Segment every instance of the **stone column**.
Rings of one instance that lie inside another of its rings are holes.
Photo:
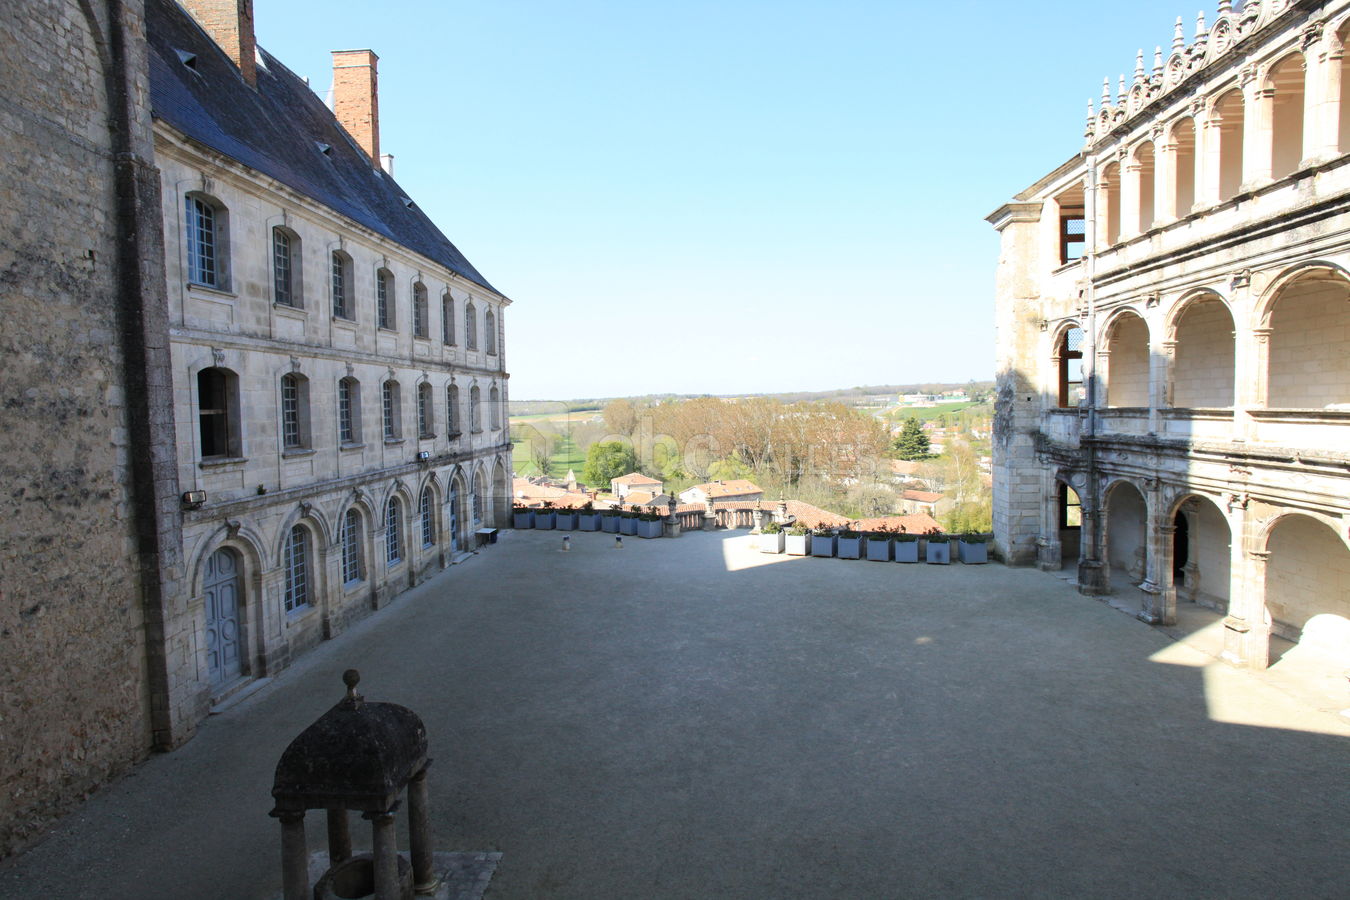
[[[1164,142],[1155,143],[1155,175],[1154,226],[1164,225],[1173,221],[1181,214],[1189,211],[1179,211],[1176,206],[1178,175],[1178,143],[1174,139]]]
[[[1043,571],[1058,571],[1062,566],[1062,548],[1060,540],[1059,505],[1058,501],[1060,486],[1051,468],[1046,467],[1042,469],[1042,493],[1040,534],[1036,541],[1038,568]]]
[[[1093,370],[1093,376],[1096,380],[1096,389],[1094,393],[1099,409],[1109,407],[1109,383],[1110,371],[1109,367],[1110,349],[1100,348],[1096,352],[1096,360]]]
[[[1254,346],[1256,342],[1247,338],[1243,333],[1251,330],[1245,326],[1250,322],[1251,276],[1249,272],[1244,271],[1231,278],[1231,302],[1234,324],[1233,336],[1235,357],[1233,395],[1233,421],[1232,440],[1240,442],[1250,439],[1253,422],[1246,411],[1256,402],[1257,374],[1254,370],[1254,360],[1259,354]]]
[[[346,809],[331,809],[327,809],[327,831],[330,865],[335,865],[352,857],[352,848],[348,822],[348,814]]]
[[[1121,164],[1120,215],[1120,240],[1124,241],[1140,233],[1140,207],[1141,165],[1133,158],[1129,158]]]
[[[1320,69],[1321,96],[1318,110],[1305,118],[1305,125],[1308,120],[1321,123],[1322,131],[1313,150],[1311,162],[1319,162],[1333,159],[1340,155],[1340,129],[1342,97],[1342,62],[1345,50],[1335,35],[1329,35],[1325,40],[1325,48]]]
[[[1109,568],[1104,558],[1104,518],[1101,514],[1099,498],[1100,486],[1094,474],[1089,473],[1083,490],[1080,494],[1080,511],[1082,522],[1080,533],[1081,546],[1078,568],[1078,589],[1082,594],[1097,595],[1109,593]]]
[[[1271,626],[1265,603],[1265,581],[1269,552],[1261,550],[1249,550],[1244,553],[1243,565],[1235,570],[1235,586],[1241,593],[1230,601],[1230,613],[1223,621],[1225,628],[1225,647],[1223,654],[1225,658],[1257,670],[1268,669]]]
[[[382,510],[374,519],[372,526],[378,521],[379,527],[371,528],[375,553],[372,558],[368,560],[367,571],[371,587],[371,598],[375,609],[383,608],[388,602],[390,591],[388,584],[388,566],[386,562],[387,530],[384,524],[384,516]],[[405,547],[404,554],[408,554]]]
[[[1304,34],[1304,58],[1303,63],[1304,81],[1302,152],[1299,164],[1300,168],[1321,160],[1324,141],[1324,133],[1338,126],[1337,120],[1325,120],[1322,105],[1326,82],[1324,71],[1327,66],[1327,54],[1320,46],[1320,28],[1312,38],[1307,30]]]
[[[1147,580],[1141,587],[1149,596],[1148,606],[1139,617],[1143,620],[1156,625],[1176,625],[1176,592],[1173,575],[1174,543],[1176,528],[1175,523],[1159,520],[1154,516],[1149,516],[1149,534],[1147,539],[1149,550],[1149,571]]]
[[[283,812],[277,816],[281,824],[282,832],[283,892],[283,900],[311,900],[308,876],[308,854],[306,844],[304,824],[304,812]]]
[[[335,531],[335,538],[328,546],[323,558],[325,577],[322,583],[326,588],[323,595],[315,598],[322,611],[323,630],[325,639],[331,639],[342,631],[342,618],[341,612],[343,594],[341,528]]]
[[[1218,204],[1221,198],[1222,174],[1222,119],[1217,109],[1212,109],[1207,115],[1202,127],[1197,123],[1197,158],[1196,209],[1205,208]]]
[[[1244,103],[1243,168],[1241,191],[1251,190],[1269,182],[1272,177],[1273,155],[1273,122],[1274,90],[1265,86],[1262,79],[1257,78],[1254,70],[1249,67],[1238,76],[1243,85]]]
[[[1095,215],[1096,226],[1095,231],[1095,252],[1100,253],[1108,249],[1111,245],[1109,237],[1109,224],[1111,211],[1110,192],[1110,183],[1104,174],[1106,167],[1102,166],[1095,198],[1096,202]]]
[[[433,855],[430,830],[429,801],[429,792],[427,780],[427,770],[425,766],[420,772],[413,776],[408,785],[408,803],[410,852],[415,890],[422,893],[428,892],[435,887],[436,879],[433,864]]]
[[[364,817],[372,821],[375,893],[376,900],[400,900],[397,842],[393,809],[385,812],[365,813]]]

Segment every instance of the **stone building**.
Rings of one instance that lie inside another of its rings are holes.
[[[1350,1],[1249,0],[1235,10],[1228,1],[1188,30],[1178,19],[1170,47],[1136,57],[1132,78],[1104,84],[1099,105],[1090,104],[1083,150],[988,217],[1002,237],[997,287],[998,389],[995,420],[995,535],[999,550],[1010,563],[1073,568],[1084,592],[1141,591],[1141,617],[1158,624],[1175,621],[1178,599],[1224,611],[1226,657],[1259,668],[1269,664],[1272,635],[1350,656],[1350,252],[1350,62],[1343,47],[1350,34]]]
[[[3,413],[0,442],[7,538],[0,553],[0,858],[30,842],[52,818],[150,751],[181,745],[213,705],[468,552],[474,527],[505,521],[510,504],[503,296],[461,255],[394,180],[379,149],[376,55],[366,50],[334,52],[335,116],[302,80],[253,43],[252,0],[94,0],[88,3],[18,0],[0,8],[0,144],[9,165],[0,212],[0,282]]]

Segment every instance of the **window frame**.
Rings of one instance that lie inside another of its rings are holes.
[[[419,517],[420,533],[423,549],[433,547],[436,541],[435,505],[430,487],[424,487],[419,500]]]
[[[351,256],[339,248],[330,253],[330,291],[332,303],[333,318],[351,322],[355,321],[353,273],[353,262]]]
[[[218,291],[228,292],[230,288],[229,279],[228,210],[217,198],[193,190],[185,195],[184,218],[184,242],[186,253],[186,271],[188,284]]]
[[[199,449],[201,461],[216,461],[242,458],[242,443],[239,427],[238,379],[234,372],[223,367],[213,366],[198,370],[196,378],[196,396]],[[219,406],[205,407],[203,394],[203,378],[214,378],[219,378],[219,398]],[[208,441],[208,416],[212,417],[210,421],[211,437]],[[208,443],[213,450],[219,448],[220,452],[208,453]]]
[[[441,298],[442,308],[442,343],[446,346],[455,346],[455,318],[454,299],[452,293],[448,290],[443,293]]]
[[[401,515],[400,504],[398,496],[390,497],[386,505],[385,516],[385,554],[387,567],[392,568],[404,562],[401,529]]]
[[[401,406],[401,389],[398,381],[394,379],[389,379],[382,383],[382,420],[384,439],[388,441],[397,441],[402,440]]]
[[[393,331],[397,329],[396,304],[396,286],[392,272],[387,268],[382,266],[376,270],[376,323],[378,329]]]
[[[273,301],[276,305],[298,310],[304,309],[302,282],[303,267],[301,263],[302,241],[293,230],[283,226],[275,226],[272,230],[272,273]],[[284,260],[279,250],[284,241]]]
[[[471,299],[465,304],[465,329],[466,349],[473,351],[478,350],[478,340],[476,306]]]
[[[485,308],[484,319],[484,338],[485,352],[489,355],[496,356],[498,351],[496,336],[496,316],[491,307]]]
[[[429,315],[427,291],[424,283],[419,281],[413,284],[413,336],[420,339],[429,339]]]
[[[305,450],[311,448],[308,379],[295,371],[282,376],[280,383],[282,451]]]
[[[474,385],[470,387],[469,398],[469,418],[470,432],[476,434],[482,432],[481,411],[481,391],[478,385]]]
[[[305,526],[297,524],[290,530],[283,552],[283,609],[288,614],[296,614],[311,606],[311,583],[309,562],[310,536],[309,531]]]
[[[447,384],[446,389],[447,435],[452,439],[458,437],[461,432],[459,425],[460,417],[459,405],[460,401],[458,385],[452,383]]]
[[[339,444],[348,446],[359,445],[362,439],[360,381],[353,376],[345,376],[338,381],[338,412]]]
[[[350,507],[344,515],[341,534],[342,557],[341,562],[344,587],[350,587],[365,581],[362,547],[362,537],[361,533],[362,517],[360,511],[355,507]]]

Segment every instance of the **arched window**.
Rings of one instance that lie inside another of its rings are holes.
[[[294,308],[303,308],[301,289],[302,268],[300,264],[301,256],[301,241],[296,233],[282,226],[277,226],[272,229],[272,254],[274,303]]]
[[[1058,406],[1062,408],[1071,408],[1080,406],[1084,399],[1082,368],[1084,332],[1076,326],[1066,330],[1062,336],[1056,350],[1058,383]]]
[[[422,282],[414,283],[413,293],[414,336],[421,338],[429,338],[429,314],[426,287]]]
[[[492,310],[488,309],[485,313],[484,332],[485,330],[485,347],[488,354],[495,355],[497,351],[496,328],[496,317]]]
[[[466,345],[469,350],[477,350],[478,346],[477,339],[477,332],[476,309],[471,300],[465,306],[465,325]]]
[[[342,251],[338,250],[332,252],[330,260],[330,289],[332,297],[333,317],[341,319],[354,320],[352,264],[351,256]]]
[[[308,380],[301,375],[294,373],[289,373],[281,378],[281,409],[283,448],[289,450],[306,448],[310,446]]]
[[[431,491],[429,487],[422,490],[419,503],[419,514],[422,545],[425,548],[434,545],[436,539],[435,518],[435,509]]]
[[[228,290],[228,215],[225,207],[213,198],[194,192],[186,195],[186,238],[188,282],[222,290]]]
[[[386,440],[397,440],[401,438],[401,408],[400,387],[397,381],[385,381],[382,387],[382,407],[384,436]]]
[[[501,427],[500,404],[500,394],[498,388],[494,386],[490,391],[490,401],[489,412],[491,428],[498,431]]]
[[[390,497],[386,509],[385,521],[386,531],[386,558],[388,565],[392,567],[402,561],[402,543],[400,505],[397,497]]]
[[[284,582],[284,608],[286,612],[293,612],[310,605],[309,544],[309,533],[305,527],[298,525],[292,528],[285,545],[283,556]]]
[[[447,433],[449,437],[453,438],[458,436],[460,432],[459,418],[459,389],[455,384],[451,384],[446,387],[446,405]]]
[[[482,431],[481,419],[480,398],[481,394],[480,389],[476,384],[470,388],[470,427],[472,433],[478,433]]]
[[[452,551],[458,551],[460,547],[459,526],[461,514],[460,506],[461,502],[460,481],[456,478],[451,484],[449,496],[449,514],[450,546]]]
[[[442,296],[441,300],[442,322],[442,342],[446,345],[455,345],[455,317],[453,296],[447,290]]]
[[[359,381],[353,377],[345,377],[338,382],[338,404],[339,438],[341,444],[353,444],[360,443],[362,435],[360,385]]]
[[[226,458],[242,456],[242,443],[240,439],[237,377],[230,370],[214,367],[200,370],[197,377],[200,443],[202,458]]]
[[[393,274],[386,268],[379,268],[376,274],[377,308],[377,327],[391,330],[396,327],[395,312],[395,284]]]
[[[434,438],[434,416],[431,385],[424,382],[417,387],[418,407],[418,421],[419,437],[423,439]]]
[[[357,509],[351,508],[344,514],[341,537],[343,577],[344,585],[351,585],[364,580],[362,558],[362,525],[361,516]]]
[[[472,490],[472,527],[475,529],[481,527],[483,511],[485,506],[483,492],[484,488],[479,474],[475,474],[473,479]]]

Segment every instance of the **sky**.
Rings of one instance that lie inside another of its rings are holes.
[[[993,378],[993,285],[999,238],[984,217],[1080,150],[1088,98],[1100,97],[1102,77],[1132,73],[1136,49],[1170,45],[1175,17],[1183,14],[1189,41],[1197,12],[1150,0],[1126,3],[828,0],[690,0],[677,4],[635,0],[361,0],[256,0],[258,42],[325,95],[331,84],[331,49],[372,48],[379,56],[381,151],[394,154],[396,180],[512,305],[506,313],[506,357],[513,400],[626,396],[650,393],[735,394]]]

